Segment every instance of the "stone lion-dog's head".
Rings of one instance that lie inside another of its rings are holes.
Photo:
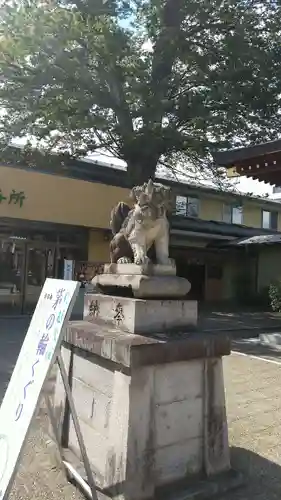
[[[170,188],[158,183],[154,183],[151,179],[149,182],[142,185],[134,187],[131,192],[131,198],[134,203],[134,207],[132,211],[136,221],[145,223],[149,221],[151,223],[159,218],[164,216],[167,211],[171,210],[172,203],[171,190]]]

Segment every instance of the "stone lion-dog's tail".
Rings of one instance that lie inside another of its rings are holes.
[[[113,236],[119,233],[123,224],[129,213],[131,209],[128,204],[124,202],[120,202],[111,210],[110,226]]]

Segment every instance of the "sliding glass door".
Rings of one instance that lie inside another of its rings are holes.
[[[55,276],[55,248],[45,248],[39,245],[28,245],[26,255],[25,280],[24,289],[24,293],[23,314],[31,314],[34,310],[39,297],[46,278]]]
[[[0,316],[11,315],[19,315],[22,311],[24,284],[25,245],[24,242],[20,241],[19,242],[4,238],[0,240]]]

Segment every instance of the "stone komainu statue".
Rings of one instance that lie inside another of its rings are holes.
[[[171,210],[172,204],[172,198],[171,189],[158,183],[154,183],[151,179],[148,183],[133,188],[131,194],[134,204],[132,210],[125,202],[121,202],[111,211],[111,226],[113,238],[110,244],[110,254],[112,263],[125,263],[146,264],[150,261],[146,254],[154,243],[157,264],[170,265],[169,252],[169,223],[167,219],[167,211]]]

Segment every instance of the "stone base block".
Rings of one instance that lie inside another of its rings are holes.
[[[113,274],[108,274],[96,275],[92,280],[92,284],[103,292],[113,295],[112,290],[115,289],[124,289],[132,293],[134,297],[139,298],[181,298],[186,296],[190,290],[191,284],[184,278],[173,276],[149,276],[141,274],[137,275]]]
[[[121,500],[145,500],[164,497],[159,492],[175,492],[178,485],[189,486],[189,491],[198,484],[198,478],[204,477],[211,485],[217,474],[228,474],[230,466],[222,361],[221,356],[230,352],[230,340],[210,335],[186,335],[183,340],[159,339],[131,334],[125,334],[115,329],[84,321],[71,323],[66,330],[62,355],[68,370],[74,402],[82,433],[97,487],[110,498]],[[61,377],[58,373],[54,404],[58,422],[57,428],[63,443],[68,443],[68,448],[80,462],[81,454],[69,410],[65,403],[65,393]],[[184,493],[180,498],[201,498],[197,496],[189,496]],[[72,457],[65,458],[72,463]]]
[[[112,296],[100,294],[86,294],[84,304],[84,319],[89,320],[102,320],[130,333],[145,333],[164,332],[168,330],[179,329],[187,329],[197,327],[198,307],[197,301],[179,300],[149,300]]]
[[[159,500],[159,498],[166,500],[208,500],[212,498],[225,498],[222,496],[229,492],[245,485],[245,478],[241,472],[233,469],[231,469],[221,474],[218,474],[211,478],[203,480],[199,479],[192,484],[184,487],[176,485],[173,485],[172,492],[167,493],[167,491],[158,491],[156,495],[150,500]],[[88,482],[88,478],[83,463],[79,460],[75,454],[68,449],[63,449],[62,453],[67,464],[71,464],[72,467],[68,469],[69,478],[81,488],[81,478],[87,486]],[[112,500],[112,498],[97,490],[97,496],[98,500]],[[75,470],[75,474],[73,474],[73,469]],[[85,488],[85,492],[87,495],[87,491]]]

